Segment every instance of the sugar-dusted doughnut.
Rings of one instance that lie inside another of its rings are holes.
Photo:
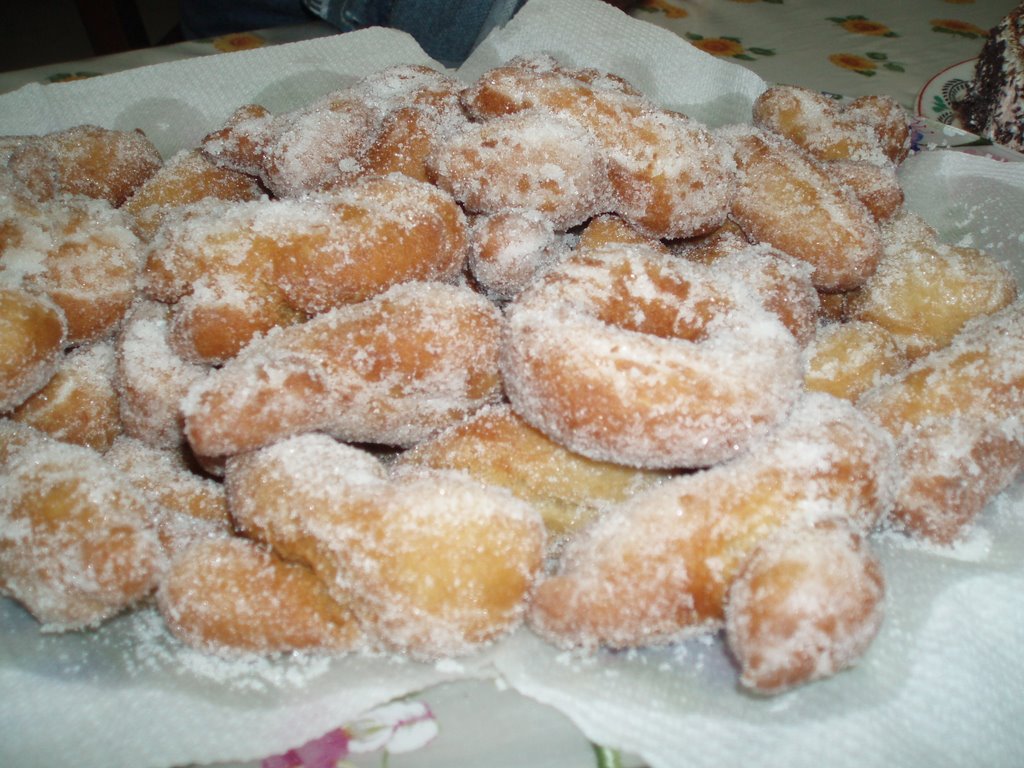
[[[1018,292],[1017,281],[1007,267],[979,249],[944,244],[934,229],[916,214],[907,213],[886,224],[882,229],[884,253],[875,274],[847,298],[846,313],[852,318],[874,322],[891,332],[908,357],[915,358],[948,344],[970,318],[994,312],[1014,300]]]
[[[902,213],[905,200],[904,192],[894,167],[874,165],[870,162],[838,160],[828,163],[824,163],[819,166],[826,174],[840,184],[849,188],[855,196],[868,210],[877,222],[884,222]]]
[[[307,105],[285,114],[276,116],[272,137],[262,158],[261,179],[277,197],[297,197],[346,183],[357,178],[361,172],[361,158],[370,146],[380,117],[379,113],[353,89],[347,88],[329,93]]]
[[[535,210],[503,211],[493,215],[476,217],[470,226],[468,268],[476,284],[489,296],[498,301],[511,299],[529,285],[540,270],[561,258],[568,250],[568,238],[556,230],[549,218]]]
[[[408,446],[455,422],[473,410],[500,397],[501,381],[498,369],[498,346],[503,322],[499,310],[472,289],[439,283],[405,283],[363,303],[340,307],[299,325],[277,329],[247,346],[238,356],[194,385],[184,401],[186,432],[193,449],[201,456],[221,456],[252,449],[301,432],[319,430],[349,441]]]
[[[802,87],[787,85],[777,85],[767,89],[758,96],[753,105],[752,116],[754,125],[779,134],[796,143],[818,158],[826,161],[852,160],[880,165],[899,164],[907,155],[910,148],[910,117],[894,98],[886,96],[865,96],[843,105],[828,95]]]
[[[732,192],[733,165],[726,147],[701,125],[686,116],[659,108],[620,78],[588,69],[575,69],[561,65],[550,56],[521,57],[485,73],[461,95],[467,112],[476,119],[490,120],[521,112],[553,113],[586,128],[604,152],[613,193],[610,210],[621,215],[648,236],[656,238],[694,237],[712,230],[724,222]]]
[[[433,138],[446,132],[451,125],[465,121],[457,100],[463,85],[454,78],[422,65],[396,65],[369,75],[347,87],[334,90],[308,104],[276,115],[260,105],[244,105],[231,115],[223,126],[203,139],[202,150],[219,164],[257,176],[277,197],[293,197],[335,189],[367,175],[401,172],[420,180],[424,179],[423,158],[429,153]]]
[[[438,139],[458,129],[467,119],[461,107],[459,97],[464,86],[460,81],[424,66],[405,65],[387,68],[363,81],[362,88],[367,91],[368,99],[379,106],[383,114],[379,129],[366,154],[364,162],[365,173],[372,175],[386,175],[397,172],[421,181],[428,181],[427,161]]]
[[[593,249],[612,244],[641,244],[668,253],[670,249],[660,240],[646,235],[638,230],[622,217],[615,214],[603,214],[590,219],[580,232],[576,247],[580,249]]]
[[[233,523],[229,517],[223,484],[200,472],[179,445],[168,449],[155,447],[135,438],[120,435],[104,455],[104,460],[148,502],[149,518],[168,557],[172,557],[198,539],[227,535],[233,531]]]
[[[205,136],[199,143],[199,150],[219,166],[256,178],[262,176],[266,152],[274,138],[276,125],[273,114],[267,108],[257,104],[244,104],[232,112],[221,126]]]
[[[612,209],[649,236],[661,239],[670,239],[698,236],[712,231],[724,223],[733,197],[735,169],[727,147],[701,124],[684,115],[660,109],[651,109],[610,121],[596,129],[596,135],[604,137],[614,198]]]
[[[208,202],[167,221],[149,246],[144,274],[144,290],[149,297],[174,305],[172,340],[180,355],[192,360],[219,363],[233,356],[253,337],[272,328],[304,320],[308,314],[368,298],[397,283],[412,280],[451,280],[460,274],[468,253],[467,221],[454,199],[436,187],[398,175],[368,179],[336,193],[313,198],[229,203]]]
[[[737,189],[730,213],[747,236],[756,242],[767,242],[793,257],[806,261],[814,266],[813,280],[816,287],[828,291],[846,291],[861,285],[875,270],[882,255],[882,245],[878,225],[868,210],[849,189],[831,178],[798,146],[776,135],[743,126],[722,129],[719,134],[731,144],[738,169]]]
[[[174,448],[184,443],[184,420],[180,406],[181,399],[192,385],[206,373],[208,366],[185,361],[171,348],[169,340],[170,309],[162,304],[141,299],[129,312],[115,342],[117,368],[114,383],[119,396],[119,410],[122,427],[125,434],[158,448]]]
[[[282,557],[307,564],[322,578],[336,599],[351,605],[359,621],[375,643],[424,659],[463,654],[510,631],[521,622],[529,590],[542,562],[544,542],[543,523],[534,509],[505,491],[481,484],[465,476],[424,470],[389,480],[382,466],[368,453],[311,433],[228,459],[226,480],[232,514],[246,533],[268,543]]]
[[[534,426],[577,453],[595,459],[651,468],[705,466],[733,456],[783,418],[801,388],[799,347],[793,335],[763,307],[749,289],[705,266],[666,256],[643,246],[614,245],[591,251],[579,251],[544,274],[509,306],[501,360],[506,391],[515,410]]]
[[[483,482],[506,488],[535,507],[540,513],[555,545],[558,537],[570,535],[581,529],[607,509],[641,490],[657,483],[670,476],[669,472],[636,469],[612,463],[592,460],[568,450],[528,424],[505,403],[482,408],[459,423],[403,453],[391,466],[396,473],[411,465],[463,471]]]
[[[885,583],[881,562],[874,556],[865,537],[842,522],[833,520],[810,526],[785,529],[767,538],[746,558],[728,592],[725,626],[726,641],[740,668],[740,683],[757,693],[772,694],[833,675],[856,664],[870,646],[883,623]]]
[[[46,630],[62,631],[94,626],[138,602],[153,590],[163,561],[156,535],[148,526],[146,503],[92,449],[60,442],[39,433],[8,442],[0,492],[0,592],[22,603]]]
[[[608,209],[610,192],[607,169],[601,147],[590,132],[576,122],[548,112],[531,109],[479,123],[468,123],[459,131],[437,142],[427,161],[428,173],[434,182],[449,192],[471,212],[492,214],[511,209],[535,210],[547,216],[555,228],[563,230],[581,223],[596,214]]]
[[[461,272],[468,252],[467,218],[452,197],[432,185],[396,173],[383,178],[370,178],[325,198],[319,211],[305,199],[293,216],[290,208],[279,209],[259,224],[281,252],[272,254],[276,279],[293,307],[306,312],[318,312],[346,303],[362,301],[398,283],[407,281],[454,280]],[[284,226],[284,232],[275,233],[273,228]]]
[[[0,284],[0,412],[5,412],[19,405],[48,382],[58,367],[66,341],[67,325],[63,311],[45,296],[38,296],[17,288],[9,288]]]
[[[251,176],[215,163],[198,149],[187,149],[175,154],[133,192],[121,208],[133,217],[136,231],[146,240],[150,240],[170,211],[209,198],[229,200],[255,200],[265,194],[256,179]]]
[[[331,598],[325,586],[308,567],[285,561],[266,549],[246,539],[225,536],[195,541],[172,560],[157,592],[157,604],[170,632],[185,643],[204,651],[225,655],[243,652],[266,655],[298,650],[340,653],[353,650],[361,646],[362,633],[352,613]]]
[[[812,282],[812,267],[805,262],[795,259],[765,243],[751,244],[738,231],[724,227],[714,235],[680,247],[677,252],[689,259],[708,265],[727,279],[735,279],[752,289],[766,309],[777,317],[802,345],[806,345],[816,334],[820,307],[819,295]]]
[[[78,125],[25,141],[11,153],[7,165],[41,201],[65,195],[81,195],[104,200],[113,206],[119,206],[147,179],[161,167],[162,159],[155,145],[140,131],[113,130],[93,125]]]
[[[340,575],[357,600],[357,612],[367,627],[389,647],[401,650],[413,657],[426,659],[463,655],[510,632],[523,621],[528,596],[542,564],[545,538],[542,520],[532,507],[503,490],[470,480],[463,475],[427,472],[400,476],[380,499],[358,498],[363,513],[349,517],[344,537],[349,551]]]
[[[827,323],[822,325],[808,347],[805,356],[806,362],[805,385],[809,390],[823,392],[855,402],[861,395],[887,378],[900,372],[908,365],[908,361],[891,334],[883,327],[867,321],[853,321],[846,323]]]
[[[0,240],[0,274],[5,283],[48,296],[65,312],[69,343],[85,343],[107,337],[112,333],[133,299],[141,263],[140,241],[132,230],[130,217],[101,199],[63,196],[28,207],[15,191],[7,194],[0,193],[0,229],[5,234]]]
[[[896,377],[863,395],[857,406],[893,434],[897,442],[901,482],[891,522],[894,527],[915,538],[946,545],[966,537],[984,506],[1016,477],[1024,465],[1024,306],[1018,301],[997,312],[970,320],[950,344],[920,359]]]
[[[107,450],[122,430],[119,409],[119,396],[114,384],[116,366],[114,345],[109,340],[73,349],[63,356],[49,381],[10,413],[10,418],[30,425],[61,441],[87,446],[101,452]]]
[[[803,398],[789,419],[746,455],[704,471],[680,476],[633,496],[568,543],[558,572],[538,584],[531,604],[530,623],[538,632],[560,646],[594,646],[633,647],[672,641],[720,626],[724,618],[726,594],[747,555],[775,531],[832,517],[844,519],[859,532],[868,532],[890,508],[895,488],[892,438],[845,401],[812,392]]]

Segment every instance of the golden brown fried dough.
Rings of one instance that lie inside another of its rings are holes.
[[[751,453],[705,471],[675,478],[634,496],[604,516],[567,545],[559,571],[537,585],[531,605],[530,623],[542,636],[561,646],[591,646],[634,647],[669,642],[718,627],[724,619],[726,594],[747,555],[774,532],[791,526],[812,524],[820,519],[839,517],[861,532],[868,532],[889,509],[895,490],[892,439],[846,402],[828,396],[808,394],[798,406],[792,416]]]

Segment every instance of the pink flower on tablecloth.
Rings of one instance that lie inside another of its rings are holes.
[[[374,709],[346,724],[283,754],[268,757],[262,761],[261,768],[334,768],[351,754],[362,754],[383,749],[390,754],[409,752],[426,745],[438,734],[438,728],[434,715],[424,702],[394,702]]]

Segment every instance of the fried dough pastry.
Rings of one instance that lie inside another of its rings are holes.
[[[805,88],[787,85],[779,85],[765,89],[754,102],[752,116],[754,125],[785,137],[821,160],[867,162],[877,166],[898,165],[910,151],[910,117],[894,98],[886,96],[863,96],[841,106],[830,96]]]
[[[425,181],[424,157],[429,154],[435,137],[465,121],[457,98],[463,86],[457,80],[425,66],[399,65],[371,74],[348,87],[335,90],[305,106],[276,115],[259,105],[246,105],[235,111],[222,128],[204,138],[201,149],[218,163],[257,177],[278,197],[293,197],[336,189],[365,176],[398,172]]]
[[[524,111],[477,123],[468,123],[459,131],[439,140],[427,162],[427,170],[432,181],[450,193],[471,212],[489,214],[521,209],[537,211],[549,218],[554,228],[564,230],[582,223],[594,215],[609,208],[609,178],[602,149],[591,133],[574,121],[540,111]]]
[[[595,461],[569,451],[530,425],[504,403],[483,408],[442,433],[419,444],[403,454],[391,466],[394,473],[416,466],[463,471],[482,482],[505,488],[534,506],[542,516],[549,535],[559,537],[574,534],[610,507],[670,476],[668,472],[636,469],[608,462]]]
[[[773,134],[744,127],[732,127],[719,133],[732,144],[738,170],[737,189],[730,214],[749,239],[770,244],[787,254],[812,264],[814,271],[812,279],[817,288],[832,292],[847,291],[862,285],[875,270],[882,256],[882,244],[878,225],[868,210],[849,190],[832,179],[798,146]]]
[[[368,454],[320,435],[305,435],[229,459],[226,480],[232,514],[247,534],[268,543],[281,557],[307,564],[327,585],[334,598],[351,605],[359,621],[374,642],[422,660],[467,653],[507,633],[521,622],[529,590],[541,565],[544,543],[543,523],[534,509],[502,489],[485,486],[462,475],[424,471],[389,480],[382,466]]]
[[[949,345],[920,359],[891,381],[864,394],[857,406],[896,437],[901,480],[891,524],[911,537],[944,545],[954,543],[966,536],[983,507],[1018,475],[1024,463],[1024,307],[1019,300],[996,313],[971,320]]]
[[[106,451],[122,430],[119,411],[119,399],[114,383],[116,365],[114,346],[109,342],[97,342],[90,345],[73,349],[63,356],[49,381],[10,413],[10,418],[30,425],[61,441],[89,447],[101,452]]]
[[[366,302],[342,307],[320,315],[303,324],[279,329],[253,342],[234,359],[192,387],[184,403],[186,433],[193,448],[199,456],[224,456],[262,446],[291,435],[319,429],[347,441],[409,446],[455,422],[473,410],[500,397],[501,383],[498,367],[498,345],[503,322],[499,310],[473,290],[437,283],[404,283]]]
[[[119,412],[124,433],[155,447],[174,448],[184,443],[184,419],[181,409],[181,400],[192,385],[206,374],[208,366],[185,361],[170,347],[170,309],[162,304],[141,299],[130,311],[116,340],[116,371],[114,382],[119,398]]]
[[[470,230],[470,246],[467,264],[469,271],[476,283],[488,296],[497,301],[510,300],[528,286],[539,271],[561,258],[568,251],[567,238],[555,230],[549,219],[536,211],[508,211],[488,216],[479,216],[472,223]]]
[[[158,448],[131,437],[119,436],[104,456],[104,460],[147,501],[150,521],[167,556],[172,557],[196,540],[227,535],[233,531],[233,525],[228,512],[224,484],[200,473],[180,446],[173,448]]]
[[[916,358],[948,344],[970,318],[992,313],[1014,301],[1018,291],[1016,280],[1006,267],[982,251],[973,248],[947,245],[940,240],[937,232],[916,215],[907,213],[883,227],[884,255],[875,274],[847,298],[846,313],[852,318],[874,322],[891,332],[908,358]]]
[[[39,200],[48,200],[67,195],[79,195],[104,200],[114,207],[122,205],[135,190],[162,166],[162,159],[155,145],[140,131],[112,130],[93,125],[81,125],[53,132],[25,141],[10,154],[7,165]]]
[[[820,164],[821,171],[838,183],[850,189],[856,198],[862,203],[877,222],[883,223],[904,212],[905,195],[894,167],[875,165],[865,161],[838,160],[832,162]]]
[[[58,367],[66,341],[67,327],[63,311],[45,296],[37,296],[23,290],[0,285],[0,414],[19,405],[48,382]]]
[[[880,561],[871,552],[867,540],[841,521],[826,521],[817,525],[785,529],[763,541],[745,560],[728,593],[725,628],[727,644],[740,666],[740,684],[759,693],[770,694],[831,676],[853,665],[861,658],[881,628],[884,612],[885,581]]]
[[[670,257],[640,245],[611,245],[595,251],[578,251],[545,273],[507,308],[507,330],[502,348],[502,371],[506,393],[516,412],[555,441],[589,458],[651,469],[705,466],[732,457],[783,418],[800,391],[800,346],[779,320],[764,309],[750,289],[705,266]]]
[[[793,258],[767,244],[751,244],[739,232],[729,228],[723,228],[714,237],[704,238],[690,245],[681,247],[678,252],[690,260],[710,266],[728,279],[733,279],[747,286],[756,294],[764,308],[780,320],[802,346],[806,346],[816,333],[820,308],[819,295],[812,282],[812,268],[809,264]]]
[[[37,432],[7,440],[4,481],[0,486],[0,593],[12,597],[27,608],[47,631],[64,631],[92,627],[131,606],[153,590],[162,565],[161,550],[155,534],[148,526],[146,502],[104,462],[100,454],[86,447],[62,443]]]
[[[101,199],[65,196],[24,209],[14,196],[2,196],[0,215],[0,275],[5,283],[47,296],[65,312],[69,343],[85,343],[109,337],[133,300],[141,262],[140,242],[131,229],[130,218]]]
[[[854,402],[864,393],[887,378],[897,374],[907,366],[908,362],[892,335],[883,327],[867,321],[852,321],[847,323],[829,323],[822,326],[806,351],[806,370],[804,379],[807,390],[823,392]]]
[[[487,72],[461,94],[463,105],[472,118],[485,121],[520,112],[536,112],[575,122],[589,132],[602,150],[608,166],[608,177],[613,193],[610,210],[621,215],[644,234],[656,238],[692,237],[711,231],[724,222],[732,192],[733,165],[726,148],[700,124],[683,115],[657,107],[621,78],[587,69],[574,69],[562,66],[549,56],[521,57]]]
[[[344,304],[363,301],[398,283],[413,280],[452,280],[460,274],[467,255],[468,239],[466,218],[452,198],[430,185],[396,175],[366,180],[332,195],[313,198],[214,205],[194,208],[178,221],[168,221],[151,243],[145,269],[144,291],[152,298],[174,305],[172,337],[175,349],[188,360],[218,363],[233,357],[250,339],[275,327],[302,321],[309,315]]]
[[[784,528],[809,525],[831,516],[847,521],[857,532],[868,532],[890,508],[895,488],[892,439],[845,401],[814,393],[805,396],[789,419],[752,451],[732,461],[698,473],[680,476],[634,496],[606,514],[567,545],[559,571],[536,586],[529,616],[530,624],[541,636],[562,647],[603,645],[620,648],[670,642],[722,625],[727,594],[746,557],[765,539]]]
[[[218,165],[196,148],[181,151],[174,155],[132,193],[121,208],[134,218],[136,232],[146,241],[150,240],[170,213],[179,208],[210,198],[234,201],[255,200],[265,194],[256,179],[238,171]]]
[[[170,632],[187,644],[204,651],[226,655],[243,652],[264,655],[293,651],[328,651],[334,653],[353,651],[362,645],[362,633],[351,611],[331,598],[324,584],[305,566],[284,561],[271,552],[246,539],[224,536],[197,541],[176,556],[171,562],[157,592],[157,604]]]

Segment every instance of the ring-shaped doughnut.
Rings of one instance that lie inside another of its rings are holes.
[[[514,409],[534,426],[568,448],[590,458],[649,468],[709,466],[739,453],[750,442],[784,417],[801,388],[800,345],[776,317],[765,310],[748,287],[717,275],[706,266],[671,258],[645,246],[619,244],[577,253],[543,275],[510,305],[501,364],[506,390]]]

